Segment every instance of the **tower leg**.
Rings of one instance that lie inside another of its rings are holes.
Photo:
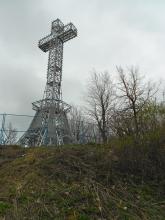
[[[65,111],[61,111],[58,113],[56,113],[55,109],[51,109],[48,114],[42,111],[37,111],[26,133],[20,138],[19,143],[19,144],[23,145],[32,146],[46,146],[53,145],[58,146],[71,143],[71,137],[70,132],[69,125],[66,112]]]

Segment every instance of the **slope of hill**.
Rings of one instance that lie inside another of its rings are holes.
[[[114,156],[110,148],[101,146],[90,146],[66,146],[59,148],[52,147],[48,148],[37,148],[25,149],[14,146],[0,149],[0,219],[11,220],[21,220],[25,219],[30,220],[55,220],[78,220],[111,219],[132,220],[151,219],[156,220],[161,219],[165,219],[165,202],[164,195],[159,190],[158,184],[152,181],[147,183],[143,182],[135,181],[133,176],[125,176],[117,170],[118,158]]]

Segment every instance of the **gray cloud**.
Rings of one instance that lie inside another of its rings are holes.
[[[70,1],[62,0],[0,0],[0,112],[10,112],[22,114],[34,114],[31,108],[31,102],[42,98],[46,80],[47,59],[48,55],[39,50],[37,46],[38,40],[46,35],[50,32],[51,21],[58,17],[65,23],[72,21],[78,29],[78,37],[67,43],[64,48],[63,88],[63,92],[64,100],[70,103],[78,104],[82,103],[82,94],[86,81],[89,77],[90,71],[94,68],[101,71],[106,70],[110,72],[115,72],[115,65],[122,65],[124,66],[135,65],[139,66],[142,72],[148,76],[156,79],[160,77],[164,78],[165,62],[164,64],[165,50],[165,30],[164,26],[165,14],[164,15],[165,3],[163,0],[148,0],[144,1],[120,0],[68,0]]]

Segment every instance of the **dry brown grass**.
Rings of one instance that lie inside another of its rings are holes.
[[[128,179],[120,172],[119,165],[119,155],[114,153],[112,149],[108,146],[67,146],[59,148],[52,147],[48,148],[43,147],[39,148],[24,149],[17,147],[11,147],[1,150],[0,157],[6,160],[0,167],[0,216],[6,220],[20,220],[25,219],[29,220],[46,219],[68,220],[121,219],[132,220],[149,219],[162,219],[165,215],[164,206],[165,208],[165,202],[158,192],[157,185],[151,185],[147,183],[136,183],[133,177]]]

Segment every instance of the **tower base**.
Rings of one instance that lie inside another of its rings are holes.
[[[67,112],[66,108],[63,107],[64,103],[62,103],[61,107],[59,107],[56,102],[56,105],[47,107],[45,107],[42,105],[36,109],[34,110],[37,110],[35,115],[28,129],[22,137],[20,138],[19,143],[20,145],[29,146],[40,146],[44,145],[48,146],[53,145],[57,146],[72,143],[71,138],[68,120],[67,117]],[[33,105],[33,109],[36,108],[35,102]]]

